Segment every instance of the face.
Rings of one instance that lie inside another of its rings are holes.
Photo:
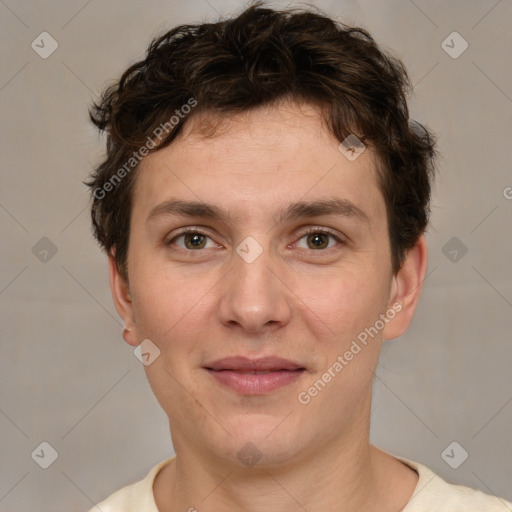
[[[288,463],[316,452],[322,444],[362,440],[367,433],[373,376],[383,339],[399,337],[407,327],[415,306],[426,258],[410,256],[397,276],[392,274],[385,201],[377,185],[376,162],[370,147],[352,161],[338,150],[339,143],[325,128],[316,107],[285,103],[233,116],[223,122],[213,137],[207,138],[197,130],[202,118],[192,118],[177,141],[145,158],[140,166],[134,191],[128,255],[128,286],[124,283],[111,260],[111,283],[116,307],[126,323],[125,340],[134,346],[149,338],[161,354],[145,369],[152,389],[169,418],[174,447],[241,465],[245,454],[260,457],[270,466]]]

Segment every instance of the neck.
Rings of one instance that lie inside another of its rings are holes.
[[[382,452],[369,444],[369,422],[363,421],[352,425],[352,429],[345,436],[333,439],[319,446],[312,452],[283,465],[263,466],[257,465],[251,468],[242,468],[217,460],[205,460],[204,451],[194,449],[189,445],[175,441],[176,459],[162,470],[155,481],[154,489],[155,499],[160,512],[173,512],[177,510],[208,512],[222,510],[227,512],[243,510],[249,512],[268,510],[279,512],[295,512],[299,510],[340,510],[341,503],[343,512],[358,512],[365,509],[377,509],[381,512],[397,512],[405,506],[417,483],[417,474],[398,460]]]

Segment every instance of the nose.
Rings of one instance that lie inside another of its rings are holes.
[[[222,282],[223,288],[219,308],[220,321],[226,326],[232,329],[237,327],[242,330],[252,334],[260,334],[277,329],[289,323],[291,316],[292,291],[286,285],[284,277],[279,275],[279,266],[276,261],[273,262],[269,251],[265,250],[253,261],[247,260],[237,254],[234,255],[234,261],[232,269]]]

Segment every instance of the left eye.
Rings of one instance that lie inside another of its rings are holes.
[[[330,248],[336,244],[329,245],[329,238],[340,244],[341,240],[333,234],[329,232],[318,230],[315,231],[311,231],[302,236],[300,240],[306,239],[307,246],[300,248],[313,249],[326,249]]]

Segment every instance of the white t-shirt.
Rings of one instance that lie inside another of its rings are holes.
[[[437,475],[424,465],[399,457],[395,457],[417,471],[419,478],[416,487],[410,500],[401,512],[512,512],[512,503],[500,498],[463,486],[450,484]],[[156,505],[153,492],[153,483],[158,472],[167,464],[175,458],[171,457],[154,466],[143,480],[118,490],[105,500],[93,507],[89,512],[98,512],[98,508],[103,512],[159,512]]]

